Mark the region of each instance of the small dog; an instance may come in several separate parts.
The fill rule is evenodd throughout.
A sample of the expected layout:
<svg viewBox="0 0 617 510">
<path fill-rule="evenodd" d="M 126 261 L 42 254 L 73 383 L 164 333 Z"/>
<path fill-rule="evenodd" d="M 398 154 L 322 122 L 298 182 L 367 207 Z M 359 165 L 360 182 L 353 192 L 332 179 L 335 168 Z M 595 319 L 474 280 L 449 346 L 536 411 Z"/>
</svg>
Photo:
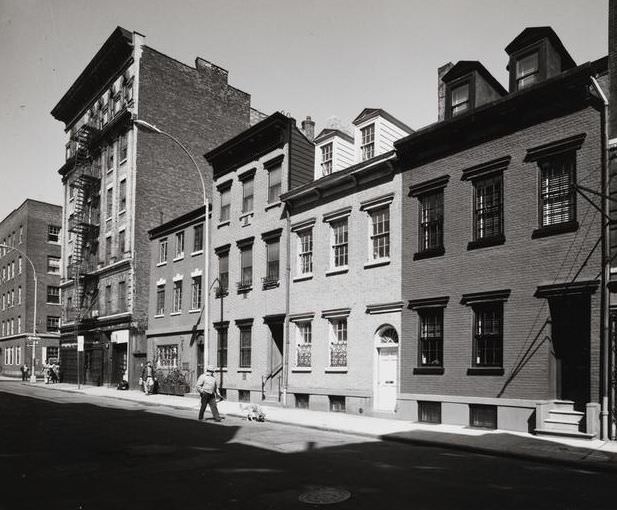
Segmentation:
<svg viewBox="0 0 617 510">
<path fill-rule="evenodd" d="M 260 406 L 256 404 L 252 404 L 244 405 L 241 404 L 241 409 L 247 412 L 247 420 L 250 421 L 265 422 L 265 414 Z"/>
</svg>

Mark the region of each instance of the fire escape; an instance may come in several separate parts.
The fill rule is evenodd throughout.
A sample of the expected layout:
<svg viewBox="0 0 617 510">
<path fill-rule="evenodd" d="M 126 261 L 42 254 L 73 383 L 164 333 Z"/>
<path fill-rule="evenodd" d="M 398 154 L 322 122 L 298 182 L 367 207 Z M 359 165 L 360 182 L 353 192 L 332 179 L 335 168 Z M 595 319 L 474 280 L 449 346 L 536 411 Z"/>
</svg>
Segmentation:
<svg viewBox="0 0 617 510">
<path fill-rule="evenodd" d="M 74 169 L 70 184 L 73 189 L 74 205 L 74 210 L 68 221 L 68 229 L 73 235 L 73 248 L 71 258 L 67 268 L 67 277 L 73 280 L 73 301 L 72 306 L 67 306 L 66 315 L 67 320 L 77 322 L 93 318 L 92 307 L 96 300 L 98 286 L 97 278 L 93 274 L 96 268 L 100 214 L 100 189 L 101 169 L 100 162 L 93 157 L 93 141 L 98 132 L 96 128 L 87 124 L 81 127 L 70 139 L 74 144 Z"/>
</svg>

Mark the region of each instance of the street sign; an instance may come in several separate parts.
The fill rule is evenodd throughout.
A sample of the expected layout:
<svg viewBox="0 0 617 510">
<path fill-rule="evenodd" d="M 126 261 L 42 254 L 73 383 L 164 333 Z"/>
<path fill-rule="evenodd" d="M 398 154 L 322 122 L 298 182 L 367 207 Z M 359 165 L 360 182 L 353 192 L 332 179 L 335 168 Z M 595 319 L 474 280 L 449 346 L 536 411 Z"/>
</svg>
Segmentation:
<svg viewBox="0 0 617 510">
<path fill-rule="evenodd" d="M 84 336 L 78 336 L 77 339 L 77 351 L 79 352 L 83 352 L 84 350 Z"/>
</svg>

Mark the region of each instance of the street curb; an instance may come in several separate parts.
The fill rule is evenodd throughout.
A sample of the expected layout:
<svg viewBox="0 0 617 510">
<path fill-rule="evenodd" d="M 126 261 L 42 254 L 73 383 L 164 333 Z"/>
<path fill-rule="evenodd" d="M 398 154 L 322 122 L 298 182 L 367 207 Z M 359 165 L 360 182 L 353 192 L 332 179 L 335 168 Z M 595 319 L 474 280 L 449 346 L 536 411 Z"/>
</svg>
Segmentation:
<svg viewBox="0 0 617 510">
<path fill-rule="evenodd" d="M 497 450 L 480 446 L 475 446 L 464 444 L 438 441 L 438 440 L 403 437 L 396 434 L 404 434 L 404 432 L 397 432 L 390 434 L 379 434 L 331 427 L 324 425 L 313 425 L 286 421 L 279 419 L 267 419 L 268 422 L 285 425 L 368 438 L 391 442 L 433 447 L 475 453 L 497 457 L 508 458 L 530 461 L 542 464 L 555 465 L 561 465 L 598 472 L 617 472 L 617 463 L 604 462 L 605 463 L 549 457 L 503 450 Z M 94 397 L 111 398 L 128 402 L 137 403 L 149 407 L 165 407 L 178 410 L 194 410 L 197 408 L 189 405 L 181 406 L 164 403 L 150 402 L 142 400 L 136 400 L 119 396 L 91 395 L 82 390 L 44 386 L 37 385 L 37 387 L 53 391 L 58 391 Z M 242 418 L 246 416 L 242 413 L 228 412 L 224 415 Z"/>
</svg>

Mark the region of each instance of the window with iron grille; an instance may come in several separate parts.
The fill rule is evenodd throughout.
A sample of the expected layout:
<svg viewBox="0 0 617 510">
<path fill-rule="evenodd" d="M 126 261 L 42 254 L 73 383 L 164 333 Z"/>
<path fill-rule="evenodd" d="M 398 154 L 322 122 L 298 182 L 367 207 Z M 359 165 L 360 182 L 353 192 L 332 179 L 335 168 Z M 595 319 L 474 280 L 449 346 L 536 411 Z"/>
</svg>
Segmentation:
<svg viewBox="0 0 617 510">
<path fill-rule="evenodd" d="M 450 93 L 451 105 L 451 116 L 457 115 L 469 109 L 470 105 L 470 88 L 469 83 L 465 83 L 460 85 L 453 88 Z"/>
<path fill-rule="evenodd" d="M 346 400 L 345 396 L 341 396 L 329 395 L 329 408 L 331 412 L 345 412 L 346 408 Z"/>
<path fill-rule="evenodd" d="M 331 319 L 330 322 L 331 335 L 330 348 L 330 367 L 347 367 L 347 318 L 342 318 L 340 319 Z"/>
<path fill-rule="evenodd" d="M 419 344 L 419 366 L 424 367 L 443 367 L 443 308 L 432 309 L 428 308 L 419 310 L 420 325 Z"/>
<path fill-rule="evenodd" d="M 298 264 L 299 274 L 303 275 L 306 274 L 311 274 L 313 270 L 313 233 L 312 229 L 298 231 Z"/>
<path fill-rule="evenodd" d="M 575 207 L 575 168 L 576 156 L 575 152 L 571 152 L 538 161 L 541 173 L 540 205 L 541 209 L 541 226 L 548 226 L 576 220 Z"/>
<path fill-rule="evenodd" d="M 182 312 L 182 296 L 183 284 L 182 280 L 174 281 L 173 292 L 173 305 L 172 312 Z"/>
<path fill-rule="evenodd" d="M 242 182 L 243 199 L 242 206 L 242 213 L 245 213 L 253 211 L 254 178 L 248 178 Z"/>
<path fill-rule="evenodd" d="M 251 326 L 247 326 L 240 328 L 240 351 L 239 368 L 251 368 Z"/>
<path fill-rule="evenodd" d="M 443 190 L 439 190 L 420 196 L 420 223 L 419 250 L 420 252 L 443 247 Z"/>
<path fill-rule="evenodd" d="M 220 210 L 219 219 L 221 222 L 226 221 L 230 219 L 231 199 L 231 190 L 229 187 L 220 191 Z"/>
<path fill-rule="evenodd" d="M 503 235 L 503 175 L 489 177 L 475 180 L 473 183 L 474 189 L 474 240 L 495 238 Z"/>
<path fill-rule="evenodd" d="M 47 286 L 47 303 L 59 304 L 60 302 L 60 288 L 56 286 Z"/>
<path fill-rule="evenodd" d="M 170 344 L 168 345 L 160 345 L 156 347 L 156 364 L 157 368 L 169 369 L 178 367 L 178 344 Z"/>
<path fill-rule="evenodd" d="M 374 145 L 375 125 L 371 124 L 361 129 L 361 157 L 362 161 L 368 160 L 374 156 Z"/>
<path fill-rule="evenodd" d="M 441 424 L 441 402 L 422 401 L 418 401 L 418 422 L 426 423 Z"/>
<path fill-rule="evenodd" d="M 167 261 L 168 243 L 168 241 L 166 237 L 165 239 L 161 239 L 159 242 L 159 263 L 163 263 Z"/>
<path fill-rule="evenodd" d="M 332 247 L 333 267 L 344 267 L 348 265 L 348 219 L 346 218 L 331 223 L 332 235 L 333 242 Z"/>
<path fill-rule="evenodd" d="M 477 367 L 501 367 L 503 354 L 503 303 L 493 303 L 479 304 L 474 306 L 474 335 L 473 358 L 473 365 Z"/>
<path fill-rule="evenodd" d="M 222 368 L 227 367 L 228 339 L 228 328 L 217 328 L 217 367 Z"/>
<path fill-rule="evenodd" d="M 184 231 L 180 231 L 182 232 L 177 232 L 175 235 L 175 242 L 176 240 L 175 249 L 175 258 L 179 258 L 184 256 Z"/>
<path fill-rule="evenodd" d="M 322 175 L 328 175 L 332 173 L 333 167 L 333 143 L 329 143 L 321 146 L 321 159 Z"/>
<path fill-rule="evenodd" d="M 47 240 L 48 242 L 59 243 L 60 234 L 61 228 L 60 226 L 53 225 L 49 225 L 48 228 L 48 233 Z M 4 253 L 6 253 L 6 248 L 4 248 Z M 4 241 L 3 244 L 6 244 L 6 241 Z"/>
<path fill-rule="evenodd" d="M 191 284 L 191 309 L 196 310 L 201 309 L 202 299 L 202 276 L 193 276 Z"/>
<path fill-rule="evenodd" d="M 164 315 L 165 311 L 165 287 L 164 285 L 161 285 L 157 286 L 157 296 L 156 315 Z"/>
<path fill-rule="evenodd" d="M 469 407 L 469 416 L 470 426 L 476 428 L 480 428 L 497 429 L 497 407 L 492 405 L 472 404 Z"/>
<path fill-rule="evenodd" d="M 296 339 L 297 337 L 296 350 L 297 354 L 296 363 L 296 367 L 311 367 L 311 356 L 312 334 L 312 324 L 309 320 L 305 322 L 296 322 Z"/>
<path fill-rule="evenodd" d="M 517 90 L 519 90 L 530 85 L 538 81 L 539 75 L 539 56 L 537 51 L 519 58 L 516 62 L 516 78 Z"/>
<path fill-rule="evenodd" d="M 222 293 L 226 293 L 229 287 L 229 256 L 228 252 L 219 254 L 219 276 L 218 274 L 219 281 L 219 285 Z"/>
<path fill-rule="evenodd" d="M 240 287 L 243 288 L 250 287 L 252 284 L 252 245 L 242 247 L 240 251 L 241 259 L 241 274 Z"/>
<path fill-rule="evenodd" d="M 268 170 L 268 203 L 278 202 L 281 191 L 282 165 L 278 164 Z"/>
<path fill-rule="evenodd" d="M 371 231 L 372 259 L 376 260 L 390 257 L 390 222 L 389 207 L 370 211 L 371 223 L 372 227 Z"/>
<path fill-rule="evenodd" d="M 198 252 L 203 250 L 203 226 L 204 225 L 200 224 L 193 227 L 194 238 L 193 236 L 194 243 L 193 248 L 193 252 Z"/>
<path fill-rule="evenodd" d="M 267 266 L 266 271 L 266 278 L 265 283 L 271 283 L 278 282 L 279 278 L 280 252 L 280 241 L 278 238 L 270 240 L 266 243 L 266 262 Z"/>
</svg>

